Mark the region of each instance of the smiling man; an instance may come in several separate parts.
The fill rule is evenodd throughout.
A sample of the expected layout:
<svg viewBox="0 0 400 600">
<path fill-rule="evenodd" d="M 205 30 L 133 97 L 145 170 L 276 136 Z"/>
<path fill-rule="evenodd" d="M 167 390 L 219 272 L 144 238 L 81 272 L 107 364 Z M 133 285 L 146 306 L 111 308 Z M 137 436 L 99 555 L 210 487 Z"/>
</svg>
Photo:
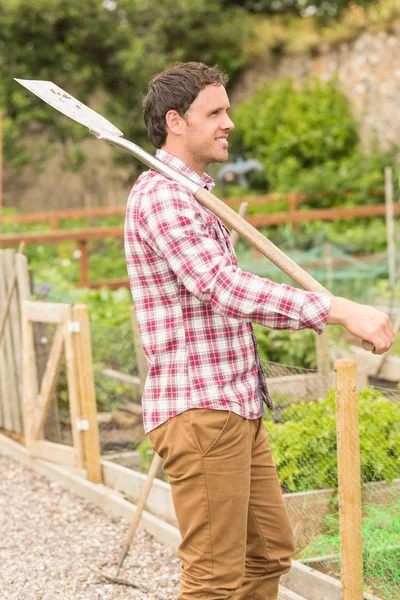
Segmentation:
<svg viewBox="0 0 400 600">
<path fill-rule="evenodd" d="M 145 430 L 155 451 L 164 459 L 182 539 L 179 549 L 182 566 L 179 600 L 276 600 L 280 576 L 288 571 L 293 550 L 293 538 L 262 418 L 265 406 L 273 408 L 257 351 L 252 321 L 271 328 L 292 330 L 311 328 L 321 334 L 327 323 L 340 323 L 355 335 L 372 342 L 380 354 L 393 343 L 393 329 L 387 316 L 377 310 L 345 300 L 277 284 L 241 270 L 238 265 L 228 231 L 215 215 L 200 205 L 186 188 L 151 170 L 141 175 L 132 190 L 127 207 L 125 234 L 126 259 L 139 327 L 149 369 L 142 399 Z M 225 87 L 228 78 L 222 73 L 201 63 L 184 63 L 164 72 L 152 79 L 144 103 L 144 116 L 150 140 L 157 149 L 157 157 L 200 185 L 212 190 L 213 180 L 204 172 L 210 163 L 228 160 L 228 135 L 234 126 L 228 114 L 229 102 Z"/>
</svg>

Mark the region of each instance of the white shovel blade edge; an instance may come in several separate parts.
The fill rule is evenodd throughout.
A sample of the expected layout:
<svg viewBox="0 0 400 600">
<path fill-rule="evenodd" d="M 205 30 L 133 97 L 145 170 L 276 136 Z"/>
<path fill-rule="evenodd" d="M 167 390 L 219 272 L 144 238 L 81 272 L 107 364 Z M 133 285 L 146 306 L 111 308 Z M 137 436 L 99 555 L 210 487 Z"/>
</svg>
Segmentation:
<svg viewBox="0 0 400 600">
<path fill-rule="evenodd" d="M 87 127 L 97 135 L 105 134 L 119 136 L 123 136 L 122 132 L 106 119 L 91 109 L 50 81 L 15 79 L 17 82 L 57 110 L 70 118 Z"/>
</svg>

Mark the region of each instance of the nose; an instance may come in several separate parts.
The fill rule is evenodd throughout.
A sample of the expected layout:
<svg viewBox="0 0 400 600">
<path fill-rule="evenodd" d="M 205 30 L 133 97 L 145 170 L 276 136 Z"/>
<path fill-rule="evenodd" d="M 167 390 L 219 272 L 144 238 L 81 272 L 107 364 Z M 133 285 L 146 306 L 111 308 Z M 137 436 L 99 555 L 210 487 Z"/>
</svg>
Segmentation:
<svg viewBox="0 0 400 600">
<path fill-rule="evenodd" d="M 225 113 L 225 117 L 223 123 L 221 124 L 221 128 L 225 130 L 230 131 L 234 129 L 235 127 L 234 123 L 232 121 L 227 113 Z"/>
</svg>

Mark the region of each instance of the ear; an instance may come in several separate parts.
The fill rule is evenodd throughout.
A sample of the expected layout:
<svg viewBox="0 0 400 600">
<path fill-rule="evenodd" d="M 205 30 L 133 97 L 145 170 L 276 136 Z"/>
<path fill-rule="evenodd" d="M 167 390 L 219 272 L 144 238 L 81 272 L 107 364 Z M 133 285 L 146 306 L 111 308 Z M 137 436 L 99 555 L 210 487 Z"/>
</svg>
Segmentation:
<svg viewBox="0 0 400 600">
<path fill-rule="evenodd" d="M 186 121 L 181 117 L 177 111 L 173 110 L 169 110 L 166 114 L 166 125 L 170 132 L 176 135 L 182 135 L 183 127 Z"/>
</svg>

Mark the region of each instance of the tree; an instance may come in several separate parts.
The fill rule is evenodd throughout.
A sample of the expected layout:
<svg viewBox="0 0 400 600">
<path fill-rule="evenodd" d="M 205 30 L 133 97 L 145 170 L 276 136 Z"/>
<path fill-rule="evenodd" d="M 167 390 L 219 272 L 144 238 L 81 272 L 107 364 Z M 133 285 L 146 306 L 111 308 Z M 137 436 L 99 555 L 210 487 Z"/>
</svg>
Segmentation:
<svg viewBox="0 0 400 600">
<path fill-rule="evenodd" d="M 77 145 L 87 133 L 85 129 L 62 116 L 18 85 L 12 78 L 41 79 L 51 80 L 84 102 L 90 101 L 122 130 L 127 138 L 146 145 L 146 134 L 141 113 L 141 97 L 151 76 L 177 61 L 197 60 L 212 64 L 217 63 L 235 79 L 244 64 L 243 51 L 244 41 L 250 33 L 250 25 L 245 11 L 239 7 L 223 7 L 221 0 L 210 2 L 206 0 L 166 0 L 156 3 L 149 0 L 52 0 L 9 0 L 0 7 L 0 107 L 5 111 L 5 158 L 9 165 L 20 168 L 28 162 L 44 160 L 52 149 L 51 144 L 63 145 L 71 168 L 78 168 L 84 158 Z M 36 135 L 44 130 L 51 132 L 50 146 L 27 148 L 21 144 L 24 134 Z"/>
</svg>

